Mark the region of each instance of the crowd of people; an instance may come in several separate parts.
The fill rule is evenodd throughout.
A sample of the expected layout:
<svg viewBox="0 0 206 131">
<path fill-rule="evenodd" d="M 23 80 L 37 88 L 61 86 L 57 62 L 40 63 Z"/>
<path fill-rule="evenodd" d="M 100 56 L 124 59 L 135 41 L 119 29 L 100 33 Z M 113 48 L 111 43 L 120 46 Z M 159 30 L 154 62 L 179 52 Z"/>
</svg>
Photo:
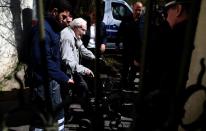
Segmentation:
<svg viewBox="0 0 206 131">
<path fill-rule="evenodd" d="M 90 61 L 96 60 L 95 53 L 95 48 L 97 44 L 101 53 L 104 53 L 107 41 L 106 36 L 106 29 L 105 25 L 101 20 L 100 27 L 96 27 L 96 14 L 95 10 L 89 11 L 88 16 L 84 18 L 73 18 L 72 9 L 70 3 L 66 0 L 51 0 L 46 2 L 45 11 L 44 28 L 45 36 L 44 41 L 40 40 L 38 24 L 34 26 L 32 30 L 31 49 L 31 55 L 28 67 L 30 74 L 32 94 L 32 104 L 37 111 L 43 114 L 51 113 L 55 121 L 58 125 L 58 131 L 64 131 L 65 113 L 62 103 L 62 88 L 69 88 L 74 85 L 76 93 L 82 100 L 82 106 L 84 106 L 86 101 L 89 97 L 94 95 L 92 91 L 85 80 L 85 77 L 96 77 L 91 69 L 81 63 L 81 59 L 85 58 Z M 175 131 L 171 127 L 170 119 L 171 107 L 175 97 L 176 86 L 178 79 L 178 74 L 184 47 L 184 36 L 189 17 L 190 5 L 190 0 L 169 0 L 165 5 L 165 10 L 167 15 L 165 21 L 156 27 L 152 29 L 152 34 L 149 39 L 148 48 L 149 52 L 146 61 L 145 71 L 143 85 L 144 94 L 142 108 L 137 125 L 137 129 L 148 131 L 158 130 L 165 131 Z M 143 3 L 139 2 L 135 2 L 131 6 L 133 10 L 133 14 L 124 18 L 121 23 L 119 29 L 116 44 L 123 43 L 123 49 L 122 60 L 123 68 L 121 72 L 121 81 L 123 88 L 134 87 L 130 84 L 135 78 L 136 72 L 140 71 L 141 57 L 143 38 L 144 14 L 142 13 Z M 33 115 L 30 129 L 33 131 L 39 131 L 43 130 L 45 126 L 42 118 L 38 115 Z M 100 28 L 100 44 L 96 42 L 96 28 Z M 188 77 L 185 75 L 185 83 Z M 191 51 L 192 53 L 192 44 Z"/>
</svg>

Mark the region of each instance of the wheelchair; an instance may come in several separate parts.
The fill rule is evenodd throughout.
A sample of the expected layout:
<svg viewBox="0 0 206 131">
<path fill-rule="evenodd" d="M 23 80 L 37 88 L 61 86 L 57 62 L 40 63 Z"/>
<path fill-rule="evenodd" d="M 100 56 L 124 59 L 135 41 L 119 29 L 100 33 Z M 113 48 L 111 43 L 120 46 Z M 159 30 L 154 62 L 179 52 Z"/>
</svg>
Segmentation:
<svg viewBox="0 0 206 131">
<path fill-rule="evenodd" d="M 85 101 L 84 105 L 88 105 L 85 109 L 82 105 L 81 101 L 78 95 L 77 96 L 73 90 L 73 89 L 77 87 L 71 86 L 65 89 L 68 89 L 63 91 L 62 90 L 63 94 L 65 94 L 63 99 L 66 100 L 65 109 L 65 113 L 66 119 L 65 117 L 66 122 L 65 126 L 69 125 L 71 126 L 67 128 L 73 129 L 79 131 L 94 131 L 94 121 L 96 121 L 94 118 L 97 111 L 97 107 L 100 110 L 98 110 L 101 114 L 102 118 L 101 119 L 105 122 L 106 120 L 109 125 L 108 125 L 111 130 L 117 130 L 119 125 L 121 122 L 121 114 L 119 110 L 121 105 L 121 98 L 119 94 L 121 93 L 121 90 L 116 87 L 120 87 L 118 86 L 119 80 L 120 79 L 112 77 L 109 72 L 105 72 L 107 73 L 100 72 L 100 79 L 99 77 L 101 91 L 99 95 L 100 97 L 95 99 L 94 94 Z M 100 59 L 101 64 L 104 65 L 103 68 L 107 69 L 109 68 L 104 66 L 106 65 L 102 63 L 106 62 L 104 60 L 104 59 Z M 94 83 L 88 83 L 87 82 L 88 86 L 90 86 Z"/>
</svg>

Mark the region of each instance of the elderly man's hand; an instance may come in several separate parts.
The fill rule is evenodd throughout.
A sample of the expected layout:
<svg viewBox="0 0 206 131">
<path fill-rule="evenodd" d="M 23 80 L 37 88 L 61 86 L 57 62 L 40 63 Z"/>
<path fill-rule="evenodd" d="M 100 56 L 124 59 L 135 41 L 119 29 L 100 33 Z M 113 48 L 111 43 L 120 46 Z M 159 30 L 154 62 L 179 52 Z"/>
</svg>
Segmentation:
<svg viewBox="0 0 206 131">
<path fill-rule="evenodd" d="M 68 84 L 74 84 L 74 80 L 73 79 L 69 79 L 68 82 Z"/>
<path fill-rule="evenodd" d="M 85 69 L 85 74 L 89 76 L 94 77 L 94 75 L 92 71 L 88 69 L 86 71 Z"/>
</svg>

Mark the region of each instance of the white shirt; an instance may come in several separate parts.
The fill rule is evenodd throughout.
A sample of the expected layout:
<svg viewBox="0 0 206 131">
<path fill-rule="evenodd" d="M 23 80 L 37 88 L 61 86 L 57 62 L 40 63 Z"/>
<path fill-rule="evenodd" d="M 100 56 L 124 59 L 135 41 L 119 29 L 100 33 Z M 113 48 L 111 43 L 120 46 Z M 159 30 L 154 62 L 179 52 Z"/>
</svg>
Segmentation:
<svg viewBox="0 0 206 131">
<path fill-rule="evenodd" d="M 95 48 L 95 42 L 96 32 L 96 28 L 95 24 L 92 24 L 90 27 L 90 38 L 87 48 Z"/>
</svg>

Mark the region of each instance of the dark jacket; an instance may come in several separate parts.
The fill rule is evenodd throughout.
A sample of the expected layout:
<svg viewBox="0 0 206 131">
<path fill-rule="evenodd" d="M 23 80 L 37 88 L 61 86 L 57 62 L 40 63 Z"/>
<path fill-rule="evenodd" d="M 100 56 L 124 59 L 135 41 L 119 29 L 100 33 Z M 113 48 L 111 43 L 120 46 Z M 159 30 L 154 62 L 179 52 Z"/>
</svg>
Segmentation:
<svg viewBox="0 0 206 131">
<path fill-rule="evenodd" d="M 117 35 L 117 45 L 122 42 L 123 44 L 124 52 L 123 52 L 127 57 L 132 59 L 132 60 L 136 59 L 136 60 L 140 61 L 140 52 L 142 43 L 143 31 L 142 33 L 143 25 L 143 20 L 142 22 L 143 17 L 139 17 L 141 18 L 137 21 L 134 21 L 133 17 L 131 14 L 130 16 L 126 16 L 122 21 L 119 27 L 119 29 Z"/>
<path fill-rule="evenodd" d="M 44 83 L 47 77 L 50 80 L 55 80 L 60 83 L 66 83 L 69 79 L 69 78 L 65 73 L 61 71 L 60 63 L 61 63 L 60 51 L 59 44 L 60 36 L 58 28 L 57 30 L 57 25 L 53 21 L 51 18 L 47 17 L 45 21 L 44 27 L 45 29 L 45 41 L 42 43 L 40 43 L 39 38 L 39 34 L 38 25 L 35 26 L 32 30 L 32 40 L 31 57 L 29 66 L 28 66 L 32 72 L 33 76 L 32 77 L 36 84 L 42 84 Z"/>
<path fill-rule="evenodd" d="M 177 99 L 177 87 L 182 59 L 184 51 L 184 46 L 187 22 L 187 21 L 182 22 L 178 24 L 172 29 L 170 27 L 167 21 L 153 30 L 152 35 L 149 40 L 148 46 L 148 50 L 146 62 L 146 70 L 144 76 L 143 90 L 144 96 L 144 109 L 145 113 L 150 117 L 145 119 L 147 120 L 147 125 L 153 125 L 155 127 L 163 127 L 165 123 L 167 123 L 168 118 L 171 112 L 171 105 L 173 105 L 175 99 Z M 184 79 L 183 81 L 186 85 L 187 77 L 187 72 L 183 72 L 184 74 Z M 192 44 L 189 50 L 192 54 L 193 45 Z M 181 90 L 185 88 L 182 84 Z M 189 69 L 189 64 L 185 68 Z M 175 101 L 176 103 L 181 100 L 179 98 L 178 101 Z M 183 92 L 178 92 L 179 94 Z M 158 119 L 160 121 L 155 121 Z M 147 127 L 153 127 L 149 126 Z"/>
<path fill-rule="evenodd" d="M 154 36 L 150 39 L 149 46 L 148 56 L 147 71 L 147 75 L 149 79 L 147 79 L 151 82 L 147 82 L 144 84 L 153 84 L 147 88 L 151 88 L 150 91 L 154 89 L 160 89 L 166 93 L 173 92 L 176 85 L 179 71 L 179 68 L 181 64 L 184 47 L 184 43 L 186 31 L 187 21 L 185 21 L 178 24 L 172 29 L 170 27 L 168 23 L 168 22 L 163 23 L 163 24 L 155 29 L 152 34 Z M 193 46 L 191 44 L 190 52 L 192 52 L 192 50 Z M 185 79 L 187 79 L 186 76 Z"/>
</svg>

